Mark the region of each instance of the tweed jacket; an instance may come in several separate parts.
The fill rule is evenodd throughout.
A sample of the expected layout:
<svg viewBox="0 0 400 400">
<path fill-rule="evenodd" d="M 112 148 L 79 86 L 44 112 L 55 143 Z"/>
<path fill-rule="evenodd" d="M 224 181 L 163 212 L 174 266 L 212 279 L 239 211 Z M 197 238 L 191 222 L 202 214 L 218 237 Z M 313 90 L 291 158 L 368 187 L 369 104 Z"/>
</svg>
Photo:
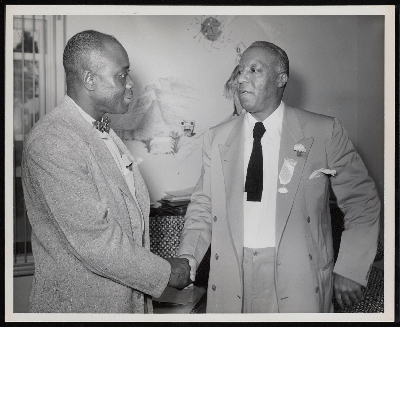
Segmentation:
<svg viewBox="0 0 400 400">
<path fill-rule="evenodd" d="M 137 203 L 134 199 L 115 161 L 95 129 L 84 119 L 70 98 L 66 96 L 58 107 L 44 117 L 33 127 L 24 144 L 22 167 L 23 186 L 28 216 L 32 227 L 32 243 L 35 266 L 35 273 L 30 298 L 30 312 L 97 313 L 141 313 L 152 310 L 151 296 L 159 297 L 168 283 L 171 270 L 169 262 L 149 252 L 149 195 L 135 160 L 121 140 L 114 133 L 113 138 L 121 153 L 125 153 L 132 163 Z M 140 210 L 144 218 L 144 234 L 142 228 Z"/>
<path fill-rule="evenodd" d="M 282 129 L 278 171 L 280 171 L 285 159 L 294 159 L 297 163 L 290 181 L 286 186 L 288 193 L 280 193 L 278 189 L 281 185 L 278 177 L 275 237 L 275 279 L 279 312 L 332 312 L 333 271 L 366 286 L 369 271 L 375 256 L 378 238 L 380 203 L 374 183 L 348 137 L 347 133 L 337 119 L 312 113 L 285 105 Z M 243 114 L 210 130 L 205 134 L 202 171 L 186 215 L 179 253 L 192 255 L 199 263 L 211 243 L 211 257 L 208 289 L 207 312 L 220 313 L 240 313 L 242 309 L 243 287 L 243 273 L 242 269 L 243 251 L 244 133 Z M 330 188 L 335 195 L 339 206 L 345 215 L 345 229 L 342 235 L 340 250 L 335 266 L 329 208 Z M 336 170 L 336 176 L 323 175 L 310 180 L 311 173 L 322 168 Z M 306 151 L 299 156 L 293 149 L 296 144 L 303 145 Z"/>
</svg>

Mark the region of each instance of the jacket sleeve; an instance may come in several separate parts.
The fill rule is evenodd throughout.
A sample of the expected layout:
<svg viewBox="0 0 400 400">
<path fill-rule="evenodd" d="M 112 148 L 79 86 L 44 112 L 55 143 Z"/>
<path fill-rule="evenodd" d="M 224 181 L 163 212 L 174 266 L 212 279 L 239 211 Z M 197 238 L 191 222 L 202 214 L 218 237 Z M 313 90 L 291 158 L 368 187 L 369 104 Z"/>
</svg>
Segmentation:
<svg viewBox="0 0 400 400">
<path fill-rule="evenodd" d="M 30 196 L 32 202 L 37 203 L 37 209 L 45 209 L 46 218 L 55 226 L 66 249 L 81 261 L 84 266 L 96 274 L 155 297 L 160 296 L 168 282 L 170 274 L 170 264 L 131 240 L 121 227 L 117 220 L 108 213 L 107 204 L 100 199 L 84 153 L 75 143 L 70 143 L 58 134 L 49 134 L 34 140 L 25 151 L 23 164 L 26 196 Z M 31 210 L 30 218 L 35 219 L 35 205 Z"/>
<path fill-rule="evenodd" d="M 211 167 L 212 137 L 212 131 L 210 130 L 204 134 L 202 161 L 202 167 L 201 174 L 194 191 L 191 197 L 191 201 L 188 207 L 185 219 L 184 229 L 182 233 L 180 246 L 178 251 L 178 255 L 190 255 L 194 257 L 198 265 L 200 263 L 209 247 L 211 240 Z"/>
<path fill-rule="evenodd" d="M 380 202 L 375 185 L 359 155 L 356 151 L 348 137 L 347 133 L 338 120 L 334 118 L 332 135 L 327 148 L 328 165 L 330 169 L 336 170 L 337 175 L 331 179 L 332 188 L 337 200 L 338 205 L 344 214 L 344 230 L 342 234 L 339 254 L 334 268 L 334 272 L 366 286 L 370 269 L 376 255 L 379 230 Z"/>
</svg>

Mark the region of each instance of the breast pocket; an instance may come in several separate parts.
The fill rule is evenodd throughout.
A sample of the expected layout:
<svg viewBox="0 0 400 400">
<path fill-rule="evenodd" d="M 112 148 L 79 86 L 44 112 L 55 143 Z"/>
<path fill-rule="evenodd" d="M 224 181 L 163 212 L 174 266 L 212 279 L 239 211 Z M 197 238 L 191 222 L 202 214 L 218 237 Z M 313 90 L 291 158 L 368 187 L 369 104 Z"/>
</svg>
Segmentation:
<svg viewBox="0 0 400 400">
<path fill-rule="evenodd" d="M 319 213 L 326 210 L 326 206 L 328 198 L 329 188 L 329 179 L 326 175 L 322 175 L 324 176 L 307 180 L 304 186 L 306 205 L 309 214 Z"/>
</svg>

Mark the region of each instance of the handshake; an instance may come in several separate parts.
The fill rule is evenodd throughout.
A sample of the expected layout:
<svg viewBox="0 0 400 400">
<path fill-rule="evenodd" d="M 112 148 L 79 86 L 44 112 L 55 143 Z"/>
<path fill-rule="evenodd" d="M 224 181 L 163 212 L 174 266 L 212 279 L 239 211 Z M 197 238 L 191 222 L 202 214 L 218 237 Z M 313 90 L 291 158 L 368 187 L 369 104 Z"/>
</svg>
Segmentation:
<svg viewBox="0 0 400 400">
<path fill-rule="evenodd" d="M 171 272 L 168 284 L 167 286 L 169 286 L 179 290 L 181 290 L 193 283 L 190 278 L 190 274 L 191 268 L 187 259 L 185 258 L 169 258 L 165 260 L 170 263 L 171 267 Z"/>
</svg>

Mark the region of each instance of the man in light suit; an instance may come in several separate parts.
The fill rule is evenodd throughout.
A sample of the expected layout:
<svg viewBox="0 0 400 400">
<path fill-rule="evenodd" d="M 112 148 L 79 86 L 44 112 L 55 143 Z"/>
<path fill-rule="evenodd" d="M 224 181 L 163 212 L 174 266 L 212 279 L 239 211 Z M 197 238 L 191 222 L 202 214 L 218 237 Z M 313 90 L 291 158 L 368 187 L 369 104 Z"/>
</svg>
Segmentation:
<svg viewBox="0 0 400 400">
<path fill-rule="evenodd" d="M 268 42 L 255 42 L 242 54 L 238 79 L 240 102 L 246 113 L 212 128 L 205 134 L 201 175 L 187 211 L 179 252 L 180 257 L 188 259 L 194 272 L 211 243 L 211 257 L 207 299 L 207 313 L 301 313 L 332 312 L 333 289 L 340 306 L 363 300 L 362 287 L 367 284 L 368 276 L 377 249 L 380 203 L 374 183 L 341 124 L 337 119 L 289 107 L 281 101 L 289 74 L 289 62 L 286 54 L 280 47 Z M 329 192 L 331 187 L 336 196 L 338 204 L 345 216 L 345 225 L 338 257 L 335 266 L 329 208 Z"/>
<path fill-rule="evenodd" d="M 168 285 L 181 290 L 192 282 L 189 278 L 190 266 L 183 260 L 165 260 L 151 253 L 149 249 L 149 194 L 134 158 L 103 117 L 105 113 L 116 114 L 126 112 L 132 99 L 133 82 L 129 75 L 129 58 L 124 48 L 114 37 L 94 31 L 84 31 L 70 38 L 64 51 L 63 60 L 67 82 L 67 94 L 59 106 L 39 121 L 30 132 L 24 145 L 22 168 L 23 186 L 28 215 L 32 226 L 32 242 L 35 265 L 35 274 L 30 299 L 30 312 L 99 313 L 152 313 L 152 296 L 159 297 Z"/>
</svg>

